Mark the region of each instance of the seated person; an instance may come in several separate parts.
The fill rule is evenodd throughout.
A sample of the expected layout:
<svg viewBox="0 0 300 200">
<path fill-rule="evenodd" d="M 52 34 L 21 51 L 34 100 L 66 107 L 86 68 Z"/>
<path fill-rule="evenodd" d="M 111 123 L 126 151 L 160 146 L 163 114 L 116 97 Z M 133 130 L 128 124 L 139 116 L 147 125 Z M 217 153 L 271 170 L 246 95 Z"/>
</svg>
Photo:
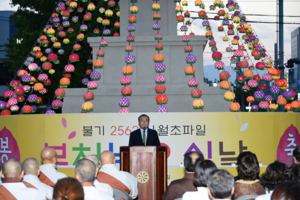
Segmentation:
<svg viewBox="0 0 300 200">
<path fill-rule="evenodd" d="M 213 171 L 217 169 L 217 168 L 214 162 L 210 160 L 203 160 L 205 161 L 198 162 L 196 163 L 194 177 L 193 182 L 195 186 L 196 186 L 198 191 L 194 192 L 186 192 L 183 196 L 183 200 L 198 199 L 206 200 L 210 200 L 209 197 L 207 190 L 207 187 L 206 180 L 209 174 Z"/>
<path fill-rule="evenodd" d="M 223 199 L 231 199 L 231 195 L 233 194 L 234 190 L 234 179 L 232 175 L 228 172 L 225 170 L 214 170 L 208 175 L 206 181 L 208 193 L 212 200 Z"/>
<path fill-rule="evenodd" d="M 164 200 L 173 200 L 178 198 L 182 198 L 183 194 L 188 191 L 197 191 L 197 189 L 194 185 L 193 182 L 195 167 L 196 163 L 204 160 L 204 158 L 200 153 L 195 151 L 192 151 L 184 155 L 184 165 L 186 173 L 184 177 L 183 178 L 178 180 L 172 181 L 168 188 L 166 190 L 162 198 Z"/>
<path fill-rule="evenodd" d="M 266 194 L 265 188 L 263 187 L 261 183 L 257 178 L 260 172 L 260 170 L 256 157 L 250 154 L 245 156 L 241 159 L 239 166 L 238 164 L 238 175 L 240 179 L 240 180 L 236 181 L 234 187 L 234 195 L 233 200 L 237 199 L 240 197 L 251 195 L 252 198 L 248 198 L 252 200 L 256 199 L 255 198 L 254 196 L 256 196 Z"/>
</svg>

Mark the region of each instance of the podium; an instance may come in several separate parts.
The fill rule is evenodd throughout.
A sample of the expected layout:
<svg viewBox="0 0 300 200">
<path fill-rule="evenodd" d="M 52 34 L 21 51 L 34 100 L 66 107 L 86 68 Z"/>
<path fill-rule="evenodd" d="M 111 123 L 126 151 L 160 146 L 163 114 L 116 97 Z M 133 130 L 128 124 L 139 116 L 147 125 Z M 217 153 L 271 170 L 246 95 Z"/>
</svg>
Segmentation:
<svg viewBox="0 0 300 200">
<path fill-rule="evenodd" d="M 165 190 L 167 186 L 167 147 L 145 146 L 133 146 L 131 147 L 128 146 L 124 147 L 120 147 L 120 168 L 122 171 L 126 171 L 130 173 L 138 179 L 138 200 L 161 200 Z"/>
</svg>

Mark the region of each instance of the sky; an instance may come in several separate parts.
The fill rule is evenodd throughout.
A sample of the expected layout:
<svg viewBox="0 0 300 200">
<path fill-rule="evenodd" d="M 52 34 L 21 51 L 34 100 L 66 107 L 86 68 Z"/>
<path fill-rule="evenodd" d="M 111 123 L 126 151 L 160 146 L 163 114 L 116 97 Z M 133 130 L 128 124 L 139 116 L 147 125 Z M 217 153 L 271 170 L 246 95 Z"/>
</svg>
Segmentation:
<svg viewBox="0 0 300 200">
<path fill-rule="evenodd" d="M 263 23 L 266 22 L 276 22 L 277 9 L 276 4 L 276 0 L 240 0 L 237 1 L 248 20 L 261 22 L 259 23 L 249 23 L 256 33 L 270 56 L 274 59 L 274 44 L 277 40 L 276 23 Z M 284 23 L 299 23 L 297 24 L 284 24 L 284 55 L 285 63 L 291 56 L 291 32 L 300 26 L 300 16 L 299 12 L 300 8 L 300 0 L 284 0 Z M 225 33 L 216 31 L 217 27 L 221 25 L 221 21 L 216 21 L 210 20 L 210 23 L 213 29 L 214 35 L 218 50 L 223 53 L 223 61 L 226 66 L 226 70 L 233 74 L 233 67 L 231 67 L 229 59 L 231 54 L 225 52 L 225 48 L 228 46 L 228 42 L 223 42 L 221 37 L 225 36 Z M 214 68 L 214 62 L 211 57 L 211 48 L 207 45 L 204 52 L 204 77 L 208 78 L 211 80 L 218 79 L 219 72 Z M 202 24 L 203 20 L 197 19 L 192 22 L 191 30 L 197 35 L 204 35 L 206 31 Z M 17 6 L 11 8 L 10 4 L 11 0 L 0 0 L 0 10 L 17 10 Z M 194 6 L 194 0 L 188 0 L 189 6 L 184 8 L 190 11 L 197 11 L 193 16 L 198 17 L 197 13 L 201 8 Z M 214 0 L 202 0 L 206 7 L 205 11 L 209 12 L 209 6 L 213 4 Z M 255 16 L 255 14 L 260 15 L 258 14 L 269 15 L 267 16 Z M 213 17 L 217 14 L 208 14 L 209 17 Z M 234 75 L 231 80 L 231 81 L 235 79 Z M 227 3 L 227 0 L 222 2 Z M 288 16 L 295 16 L 293 17 L 286 17 Z"/>
</svg>

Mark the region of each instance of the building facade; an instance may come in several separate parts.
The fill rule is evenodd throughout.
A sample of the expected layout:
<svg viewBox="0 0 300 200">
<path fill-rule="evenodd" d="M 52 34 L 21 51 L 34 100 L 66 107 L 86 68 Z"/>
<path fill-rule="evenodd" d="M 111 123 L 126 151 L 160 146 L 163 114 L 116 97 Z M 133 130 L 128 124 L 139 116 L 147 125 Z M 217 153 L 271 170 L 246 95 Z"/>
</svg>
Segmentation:
<svg viewBox="0 0 300 200">
<path fill-rule="evenodd" d="M 291 69 L 289 69 L 289 82 L 290 88 L 296 91 L 300 92 L 300 71 L 299 69 L 300 65 L 294 64 L 294 67 Z M 300 27 L 291 32 L 291 54 L 292 58 L 300 58 Z"/>
<path fill-rule="evenodd" d="M 13 77 L 12 73 L 8 71 L 8 67 L 4 67 L 3 61 L 9 59 L 4 55 L 6 54 L 4 45 L 8 43 L 8 39 L 13 39 L 13 35 L 16 31 L 16 28 L 12 27 L 13 23 L 11 18 L 10 16 L 15 12 L 13 11 L 0 11 L 0 25 L 1 29 L 0 34 L 0 96 L 2 96 L 2 92 L 6 89 L 7 89 L 6 84 L 10 82 Z"/>
</svg>

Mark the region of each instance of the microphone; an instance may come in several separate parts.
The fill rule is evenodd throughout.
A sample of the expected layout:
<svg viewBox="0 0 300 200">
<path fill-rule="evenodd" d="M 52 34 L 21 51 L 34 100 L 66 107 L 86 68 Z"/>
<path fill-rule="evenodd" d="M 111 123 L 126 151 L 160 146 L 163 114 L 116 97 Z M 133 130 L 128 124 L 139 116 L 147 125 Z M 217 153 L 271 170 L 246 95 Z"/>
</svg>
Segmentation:
<svg viewBox="0 0 300 200">
<path fill-rule="evenodd" d="M 146 128 L 145 124 L 143 127 L 144 131 Z"/>
</svg>

